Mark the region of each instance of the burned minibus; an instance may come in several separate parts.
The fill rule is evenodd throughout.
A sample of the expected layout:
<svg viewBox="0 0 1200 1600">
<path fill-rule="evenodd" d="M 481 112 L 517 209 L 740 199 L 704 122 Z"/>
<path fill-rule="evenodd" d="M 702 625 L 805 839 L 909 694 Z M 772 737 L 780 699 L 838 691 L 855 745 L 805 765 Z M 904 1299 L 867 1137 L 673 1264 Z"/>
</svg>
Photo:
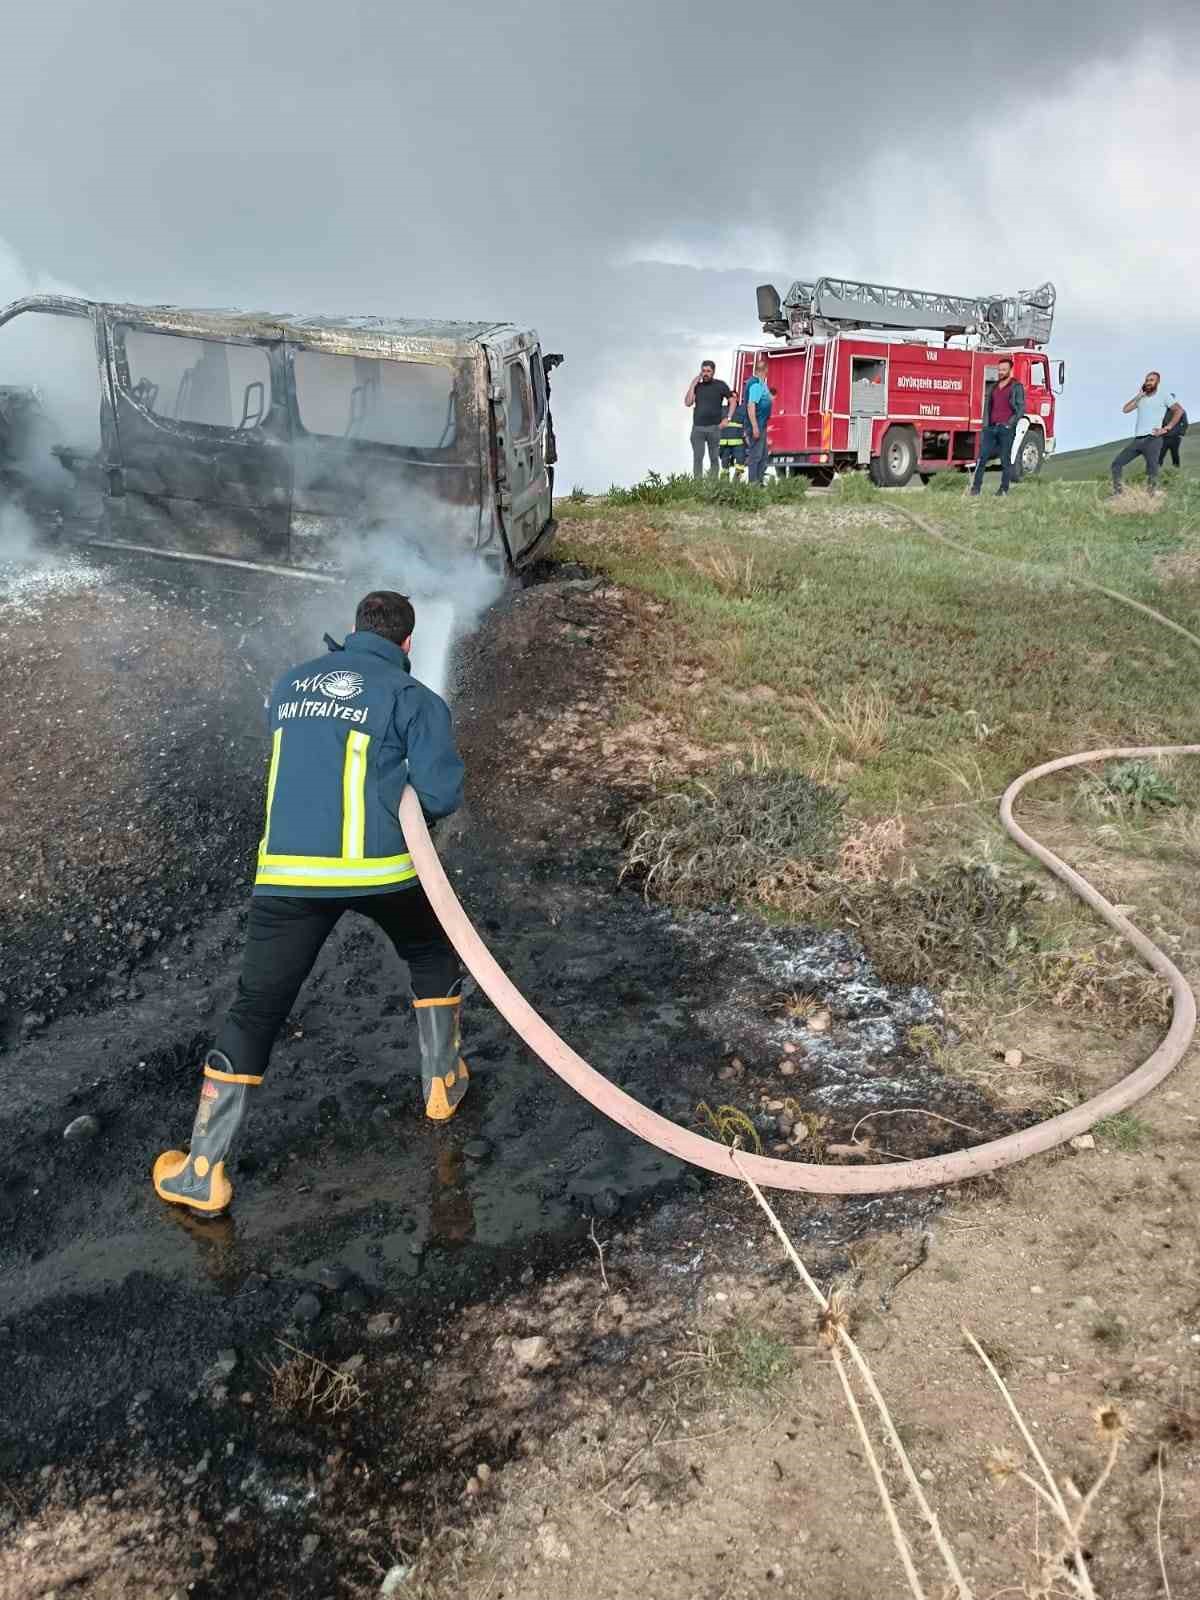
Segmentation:
<svg viewBox="0 0 1200 1600">
<path fill-rule="evenodd" d="M 519 571 L 545 552 L 552 538 L 553 428 L 549 417 L 547 371 L 562 357 L 543 357 L 536 332 L 504 324 L 296 316 L 103 303 L 41 294 L 0 309 L 0 496 L 66 537 L 211 560 L 232 560 L 329 573 L 352 570 L 363 551 L 393 537 L 436 558 L 471 551 L 495 570 Z"/>
</svg>

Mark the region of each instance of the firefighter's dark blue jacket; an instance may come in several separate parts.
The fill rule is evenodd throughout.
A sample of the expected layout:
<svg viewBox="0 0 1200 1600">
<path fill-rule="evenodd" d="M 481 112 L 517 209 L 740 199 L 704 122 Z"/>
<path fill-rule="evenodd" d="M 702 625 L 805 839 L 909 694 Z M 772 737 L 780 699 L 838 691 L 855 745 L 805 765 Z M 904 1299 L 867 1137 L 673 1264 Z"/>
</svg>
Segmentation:
<svg viewBox="0 0 1200 1600">
<path fill-rule="evenodd" d="M 409 659 L 398 646 L 371 632 L 354 632 L 346 638 L 344 651 L 311 660 L 291 669 L 274 686 L 268 705 L 272 745 L 267 790 L 265 829 L 259 853 L 254 890 L 255 895 L 343 896 L 373 894 L 412 884 L 417 877 L 397 818 L 398 807 L 406 781 L 414 787 L 428 820 L 451 814 L 462 802 L 463 766 L 455 746 L 449 710 L 443 699 L 411 676 Z"/>
</svg>

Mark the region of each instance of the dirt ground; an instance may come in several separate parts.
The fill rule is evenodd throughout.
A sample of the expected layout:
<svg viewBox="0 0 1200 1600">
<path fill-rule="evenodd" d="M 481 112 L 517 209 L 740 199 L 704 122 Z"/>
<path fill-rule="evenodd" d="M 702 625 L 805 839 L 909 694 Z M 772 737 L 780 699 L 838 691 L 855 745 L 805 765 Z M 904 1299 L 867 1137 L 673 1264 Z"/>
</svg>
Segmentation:
<svg viewBox="0 0 1200 1600">
<path fill-rule="evenodd" d="M 446 1140 L 422 1123 L 400 976 L 366 924 L 343 923 L 287 1025 L 245 1139 L 232 1221 L 191 1229 L 155 1202 L 146 1177 L 154 1153 L 187 1132 L 198 1054 L 236 971 L 244 886 L 260 814 L 262 684 L 287 650 L 310 655 L 346 597 L 330 597 L 323 623 L 278 584 L 191 585 L 153 565 L 102 569 L 99 584 L 49 595 L 37 617 L 0 613 L 17 734 L 0 741 L 5 788 L 30 796 L 23 823 L 7 807 L 1 920 L 8 1028 L 0 1037 L 0 1592 L 6 1596 L 443 1596 L 733 1599 L 777 1593 L 832 1600 L 906 1592 L 810 1303 L 745 1189 L 690 1173 L 604 1124 L 536 1065 L 480 1000 L 468 1008 L 472 1094 Z M 620 726 L 617 689 L 652 651 L 662 612 L 577 570 L 508 597 L 463 652 L 455 703 L 470 775 L 467 811 L 438 840 L 470 912 L 531 1001 L 606 1074 L 680 1121 L 725 1098 L 752 1109 L 765 1142 L 790 1146 L 770 1102 L 819 1095 L 833 1140 L 902 1097 L 994 1134 L 1015 1119 L 908 1047 L 909 1028 L 944 1026 L 937 995 L 878 985 L 865 953 L 845 934 L 767 927 L 719 908 L 673 917 L 617 885 L 619 823 L 661 762 L 687 765 L 669 726 Z M 1144 1109 L 1145 1147 L 1073 1150 L 955 1193 L 854 1202 L 784 1199 L 779 1213 L 819 1280 L 850 1291 L 855 1328 L 976 1594 L 1018 1593 L 1055 1537 L 1027 1487 L 989 1479 L 986 1460 L 1017 1436 L 959 1326 L 965 1321 L 991 1354 L 1050 1460 L 1086 1492 L 1104 1455 L 1090 1413 L 1115 1399 L 1134 1429 L 1087 1525 L 1097 1592 L 1130 1600 L 1162 1594 L 1156 1526 L 1173 1596 L 1200 1595 L 1200 1544 L 1194 1531 L 1200 1435 L 1196 1070 L 1191 1059 Z M 1150 1046 L 1064 1028 L 1056 1046 L 1083 1080 L 1110 1081 Z M 932 1119 L 902 1118 L 887 1147 L 903 1157 L 951 1147 L 958 1134 Z M 833 1016 L 827 1037 L 778 1006 L 795 989 L 819 995 Z M 79 707 L 80 657 L 64 638 L 96 640 L 87 663 L 109 662 Z M 898 1491 L 930 1596 L 940 1593 L 936 1562 Z M 78 709 L 88 734 L 68 756 L 54 730 Z M 64 1126 L 86 1113 L 99 1131 L 65 1142 Z M 180 708 L 179 681 L 205 685 Z"/>
</svg>

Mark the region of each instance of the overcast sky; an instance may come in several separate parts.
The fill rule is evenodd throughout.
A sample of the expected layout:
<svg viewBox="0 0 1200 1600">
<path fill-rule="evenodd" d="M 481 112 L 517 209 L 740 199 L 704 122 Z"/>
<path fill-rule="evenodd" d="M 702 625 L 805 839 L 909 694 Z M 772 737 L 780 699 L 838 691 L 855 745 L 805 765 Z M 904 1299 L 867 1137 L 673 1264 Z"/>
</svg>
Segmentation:
<svg viewBox="0 0 1200 1600">
<path fill-rule="evenodd" d="M 702 353 L 726 365 L 735 342 L 755 339 L 754 283 L 830 273 L 974 294 L 1057 282 L 1060 311 L 1052 352 L 1070 363 L 1059 423 L 1064 447 L 1119 435 L 1121 404 L 1152 365 L 1192 404 L 1200 347 L 1200 220 L 1191 190 L 1200 159 L 1200 6 L 1141 12 L 1125 0 L 1013 0 L 1003 8 L 954 0 L 732 8 L 715 0 L 571 0 L 414 6 L 406 0 L 105 0 L 9 0 L 0 143 L 6 154 L 0 222 L 0 299 L 52 281 L 98 296 L 291 309 L 508 318 L 531 323 L 568 359 L 553 385 L 563 480 L 595 487 L 688 460 L 682 390 Z"/>
</svg>

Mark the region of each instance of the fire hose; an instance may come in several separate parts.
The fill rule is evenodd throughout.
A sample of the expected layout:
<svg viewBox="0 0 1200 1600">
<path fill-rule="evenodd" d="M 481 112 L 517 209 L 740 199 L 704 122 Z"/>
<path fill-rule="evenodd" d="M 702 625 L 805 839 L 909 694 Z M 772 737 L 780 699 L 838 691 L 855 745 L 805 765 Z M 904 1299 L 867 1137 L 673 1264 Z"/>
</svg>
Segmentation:
<svg viewBox="0 0 1200 1600">
<path fill-rule="evenodd" d="M 1052 774 L 1100 761 L 1200 754 L 1200 744 L 1104 748 L 1061 757 L 1028 770 L 1010 784 L 1000 802 L 1000 822 L 1015 843 L 1061 881 L 1119 935 L 1169 987 L 1172 1000 L 1171 1026 L 1153 1053 L 1119 1082 L 1076 1106 L 1040 1123 L 971 1147 L 888 1166 L 855 1167 L 789 1161 L 741 1151 L 738 1161 L 761 1187 L 820 1194 L 875 1194 L 940 1186 L 987 1174 L 1059 1146 L 1142 1099 L 1172 1071 L 1189 1047 L 1196 1025 L 1196 1001 L 1191 987 L 1173 961 L 1078 872 L 1023 829 L 1012 814 L 1015 801 L 1027 787 Z M 415 792 L 409 786 L 403 794 L 399 814 L 408 848 L 428 898 L 457 953 L 494 1006 L 541 1061 L 598 1110 L 637 1137 L 682 1160 L 722 1176 L 734 1176 L 728 1147 L 675 1123 L 640 1103 L 592 1067 L 538 1014 L 510 980 L 477 933 L 450 884 L 433 845 Z M 1072 576 L 1069 580 L 1137 609 L 1200 646 L 1200 638 L 1140 602 Z M 916 517 L 912 519 L 925 533 L 977 557 L 984 553 L 948 539 Z"/>
</svg>

